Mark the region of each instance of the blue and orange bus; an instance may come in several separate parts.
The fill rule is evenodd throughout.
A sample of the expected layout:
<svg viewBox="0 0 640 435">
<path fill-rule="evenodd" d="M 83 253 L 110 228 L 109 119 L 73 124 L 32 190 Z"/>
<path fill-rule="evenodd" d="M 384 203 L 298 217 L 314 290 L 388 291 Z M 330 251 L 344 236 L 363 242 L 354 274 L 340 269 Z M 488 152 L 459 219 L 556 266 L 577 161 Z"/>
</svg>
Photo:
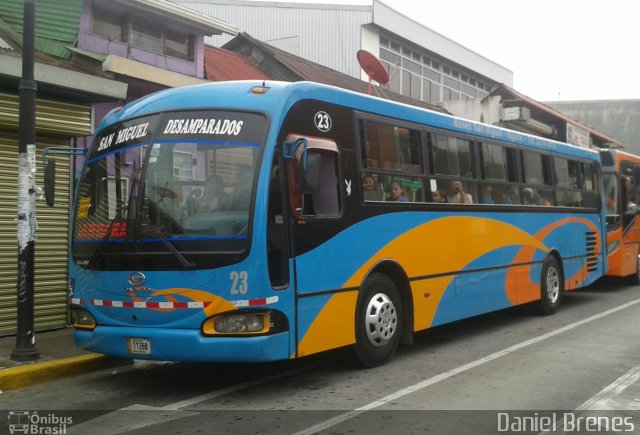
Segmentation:
<svg viewBox="0 0 640 435">
<path fill-rule="evenodd" d="M 604 206 L 599 156 L 596 152 L 316 83 L 221 82 L 161 91 L 112 112 L 104 119 L 87 156 L 75 199 L 70 260 L 71 309 L 76 344 L 88 350 L 121 357 L 167 360 L 231 361 L 265 361 L 295 358 L 349 345 L 362 364 L 373 367 L 389 360 L 400 343 L 411 343 L 414 332 L 457 320 L 534 301 L 544 314 L 555 312 L 565 292 L 592 283 L 606 271 Z"/>
<path fill-rule="evenodd" d="M 607 245 L 608 265 L 607 276 L 622 278 L 632 284 L 640 284 L 640 219 L 638 219 L 638 202 L 640 198 L 640 157 L 620 150 L 604 150 L 600 152 L 601 156 L 605 204 L 607 219 Z"/>
</svg>

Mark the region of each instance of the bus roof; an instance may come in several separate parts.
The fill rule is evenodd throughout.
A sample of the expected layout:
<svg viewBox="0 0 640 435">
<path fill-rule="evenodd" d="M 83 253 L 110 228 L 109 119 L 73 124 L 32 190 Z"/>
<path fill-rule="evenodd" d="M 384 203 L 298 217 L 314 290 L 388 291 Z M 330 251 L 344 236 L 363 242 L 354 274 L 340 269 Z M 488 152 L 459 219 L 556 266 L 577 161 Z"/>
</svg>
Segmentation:
<svg viewBox="0 0 640 435">
<path fill-rule="evenodd" d="M 293 104 L 304 99 L 313 99 L 350 107 L 356 110 L 432 126 L 438 128 L 531 147 L 594 160 L 598 160 L 598 153 L 595 151 L 536 136 L 436 112 L 426 109 L 408 105 L 331 86 L 312 82 L 244 81 L 209 82 L 207 83 L 164 90 L 146 96 L 108 114 L 100 125 L 100 129 L 123 120 L 169 110 L 213 109 L 258 111 L 270 114 L 273 121 L 277 123 Z M 268 89 L 266 93 L 254 93 L 250 91 L 256 87 Z"/>
<path fill-rule="evenodd" d="M 617 149 L 603 149 L 602 152 L 607 152 L 609 153 L 617 159 L 622 160 L 629 160 L 638 163 L 640 163 L 640 156 L 624 151 Z"/>
</svg>

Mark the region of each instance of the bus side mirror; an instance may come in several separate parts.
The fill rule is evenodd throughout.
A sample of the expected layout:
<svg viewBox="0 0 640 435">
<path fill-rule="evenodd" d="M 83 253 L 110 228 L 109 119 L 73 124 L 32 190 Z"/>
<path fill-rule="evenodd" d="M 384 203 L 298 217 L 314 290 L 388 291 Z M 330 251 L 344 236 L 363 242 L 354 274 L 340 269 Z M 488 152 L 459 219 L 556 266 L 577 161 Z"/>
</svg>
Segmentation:
<svg viewBox="0 0 640 435">
<path fill-rule="evenodd" d="M 314 194 L 319 192 L 321 187 L 322 157 L 320 151 L 326 151 L 338 153 L 337 145 L 333 140 L 316 137 L 306 137 L 290 133 L 282 145 L 282 154 L 285 161 L 289 208 L 292 216 L 297 219 L 301 218 L 303 212 L 305 194 Z"/>
<path fill-rule="evenodd" d="M 305 153 L 301 162 L 301 166 L 303 171 L 302 178 L 303 185 L 302 187 L 303 193 L 318 193 L 320 186 L 320 176 L 321 156 L 316 153 Z"/>
<path fill-rule="evenodd" d="M 55 188 L 55 184 L 56 162 L 54 159 L 49 159 L 46 164 L 44 172 L 44 192 L 45 198 L 47 205 L 51 207 L 54 206 Z"/>
</svg>

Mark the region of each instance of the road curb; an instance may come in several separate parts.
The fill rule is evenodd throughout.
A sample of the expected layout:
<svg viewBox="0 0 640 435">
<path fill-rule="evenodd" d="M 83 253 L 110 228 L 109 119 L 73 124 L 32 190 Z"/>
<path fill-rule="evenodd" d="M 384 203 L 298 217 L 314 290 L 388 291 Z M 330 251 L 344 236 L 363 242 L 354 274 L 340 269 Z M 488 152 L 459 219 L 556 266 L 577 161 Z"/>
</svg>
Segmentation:
<svg viewBox="0 0 640 435">
<path fill-rule="evenodd" d="M 23 365 L 0 370 L 0 390 L 8 390 L 20 388 L 40 383 L 48 382 L 59 378 L 88 372 L 115 366 L 122 365 L 131 364 L 131 361 L 117 358 L 110 357 L 100 354 L 89 354 L 80 356 Z"/>
</svg>

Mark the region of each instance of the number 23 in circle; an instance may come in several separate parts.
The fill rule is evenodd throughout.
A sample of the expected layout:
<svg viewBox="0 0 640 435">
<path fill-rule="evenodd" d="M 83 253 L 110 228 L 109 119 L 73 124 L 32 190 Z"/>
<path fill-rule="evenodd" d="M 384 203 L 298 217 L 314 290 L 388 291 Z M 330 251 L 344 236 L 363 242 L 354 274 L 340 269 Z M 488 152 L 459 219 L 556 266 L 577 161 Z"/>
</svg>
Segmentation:
<svg viewBox="0 0 640 435">
<path fill-rule="evenodd" d="M 248 273 L 245 271 L 233 271 L 230 273 L 231 287 L 231 294 L 246 294 L 248 291 Z"/>
<path fill-rule="evenodd" d="M 326 132 L 330 130 L 332 126 L 332 120 L 328 113 L 322 111 L 318 111 L 315 115 L 314 119 L 317 129 L 323 132 Z"/>
</svg>

